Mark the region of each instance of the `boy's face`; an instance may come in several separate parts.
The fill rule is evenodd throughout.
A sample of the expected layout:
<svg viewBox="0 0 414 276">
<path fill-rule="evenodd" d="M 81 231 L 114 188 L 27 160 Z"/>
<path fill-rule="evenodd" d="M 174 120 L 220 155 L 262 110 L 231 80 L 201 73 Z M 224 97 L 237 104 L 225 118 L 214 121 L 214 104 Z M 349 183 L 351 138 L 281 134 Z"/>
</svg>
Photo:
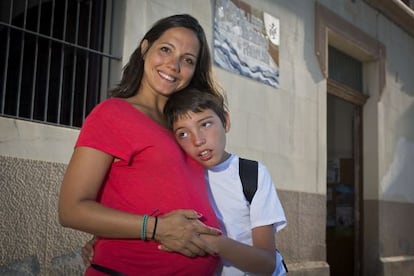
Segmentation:
<svg viewBox="0 0 414 276">
<path fill-rule="evenodd" d="M 215 112 L 210 109 L 207 109 L 197 113 L 190 112 L 179 117 L 173 124 L 173 132 L 176 139 L 179 144 L 187 154 L 207 168 L 214 166 L 224 161 L 228 155 L 225 151 L 226 139 L 226 134 L 229 130 L 230 126 L 228 113 L 226 116 L 226 126 L 224 127 L 222 122 Z"/>
</svg>

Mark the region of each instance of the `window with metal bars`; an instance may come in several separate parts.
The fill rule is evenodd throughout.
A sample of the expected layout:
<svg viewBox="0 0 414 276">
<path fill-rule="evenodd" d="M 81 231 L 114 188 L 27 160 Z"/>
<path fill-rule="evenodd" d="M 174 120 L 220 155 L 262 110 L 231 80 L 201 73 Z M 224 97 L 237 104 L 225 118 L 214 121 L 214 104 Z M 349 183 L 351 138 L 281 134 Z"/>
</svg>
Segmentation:
<svg viewBox="0 0 414 276">
<path fill-rule="evenodd" d="M 0 5 L 0 116 L 4 116 L 66 126 L 80 127 L 85 117 L 101 98 L 102 90 L 106 90 L 102 85 L 102 79 L 108 79 L 109 71 L 103 68 L 104 64 L 108 64 L 108 60 L 121 60 L 106 52 L 104 35 L 110 35 L 111 31 L 105 30 L 105 26 L 111 26 L 113 1 L 107 0 L 1 0 Z"/>
<path fill-rule="evenodd" d="M 362 62 L 333 47 L 329 46 L 328 55 L 328 62 L 329 78 L 348 86 L 356 91 L 362 93 L 363 87 L 363 79 Z"/>
</svg>

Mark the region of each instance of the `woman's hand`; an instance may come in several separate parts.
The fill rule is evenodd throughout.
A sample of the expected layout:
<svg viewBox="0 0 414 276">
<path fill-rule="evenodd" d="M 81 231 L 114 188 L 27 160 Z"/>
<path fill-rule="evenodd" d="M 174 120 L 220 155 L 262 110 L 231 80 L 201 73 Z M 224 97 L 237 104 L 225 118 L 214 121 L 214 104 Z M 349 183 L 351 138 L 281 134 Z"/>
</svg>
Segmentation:
<svg viewBox="0 0 414 276">
<path fill-rule="evenodd" d="M 160 249 L 163 250 L 173 252 L 177 252 L 189 257 L 204 256 L 206 253 L 210 254 L 214 254 L 214 252 L 203 239 L 200 238 L 200 234 L 217 236 L 222 234 L 220 230 L 206 225 L 199 220 L 202 216 L 193 210 L 176 210 L 159 217 L 155 240 L 161 243 Z"/>
<path fill-rule="evenodd" d="M 87 267 L 90 265 L 93 258 L 94 250 L 94 244 L 96 240 L 96 237 L 93 237 L 93 238 L 85 243 L 81 250 L 81 254 L 84 265 Z"/>
</svg>

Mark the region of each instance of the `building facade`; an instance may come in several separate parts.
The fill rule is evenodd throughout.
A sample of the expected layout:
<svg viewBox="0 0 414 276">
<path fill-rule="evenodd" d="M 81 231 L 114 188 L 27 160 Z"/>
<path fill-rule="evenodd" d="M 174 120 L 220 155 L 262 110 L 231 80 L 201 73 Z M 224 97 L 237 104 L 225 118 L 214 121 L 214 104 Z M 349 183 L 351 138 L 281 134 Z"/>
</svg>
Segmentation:
<svg viewBox="0 0 414 276">
<path fill-rule="evenodd" d="M 62 228 L 57 221 L 57 202 L 60 185 L 83 119 L 94 105 L 107 97 L 107 89 L 119 80 L 121 69 L 150 25 L 158 19 L 175 13 L 189 13 L 196 17 L 204 28 L 210 42 L 211 52 L 215 54 L 214 27 L 217 5 L 229 2 L 240 9 L 241 16 L 252 10 L 265 12 L 279 21 L 279 43 L 271 52 L 278 69 L 277 85 L 273 86 L 214 65 L 214 75 L 226 92 L 233 127 L 228 135 L 228 150 L 263 162 L 271 173 L 287 216 L 288 226 L 277 235 L 276 244 L 285 257 L 291 275 L 414 275 L 414 219 L 414 169 L 414 75 L 410 69 L 414 63 L 414 2 L 397 0 L 325 0 L 307 1 L 295 0 L 223 1 L 187 0 L 175 1 L 153 0 L 59 1 L 45 0 L 39 1 L 9 0 L 0 2 L 0 180 L 1 194 L 0 206 L 2 221 L 0 225 L 0 274 L 25 273 L 29 275 L 82 275 L 83 266 L 79 254 L 80 247 L 91 236 L 69 229 Z"/>
</svg>

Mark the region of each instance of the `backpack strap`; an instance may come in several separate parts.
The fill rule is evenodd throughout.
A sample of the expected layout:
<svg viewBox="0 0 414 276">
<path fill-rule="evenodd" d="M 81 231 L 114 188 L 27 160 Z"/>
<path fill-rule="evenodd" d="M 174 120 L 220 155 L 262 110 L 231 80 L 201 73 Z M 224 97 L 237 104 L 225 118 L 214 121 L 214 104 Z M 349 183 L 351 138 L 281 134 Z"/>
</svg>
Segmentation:
<svg viewBox="0 0 414 276">
<path fill-rule="evenodd" d="M 248 202 L 251 203 L 252 200 L 257 189 L 258 177 L 258 163 L 257 161 L 241 158 L 239 156 L 239 174 L 243 188 L 243 192 Z"/>
</svg>

